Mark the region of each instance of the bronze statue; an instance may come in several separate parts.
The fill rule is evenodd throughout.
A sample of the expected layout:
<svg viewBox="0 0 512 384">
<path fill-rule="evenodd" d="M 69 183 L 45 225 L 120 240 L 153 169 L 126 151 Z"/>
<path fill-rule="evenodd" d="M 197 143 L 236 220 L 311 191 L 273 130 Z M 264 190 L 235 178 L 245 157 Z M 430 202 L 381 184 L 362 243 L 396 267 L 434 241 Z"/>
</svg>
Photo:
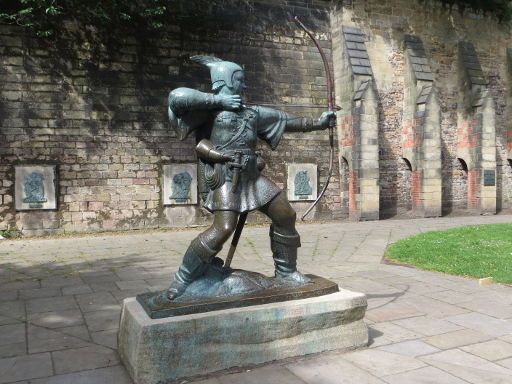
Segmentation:
<svg viewBox="0 0 512 384">
<path fill-rule="evenodd" d="M 242 97 L 245 88 L 244 71 L 238 64 L 209 56 L 192 56 L 191 60 L 209 67 L 212 81 L 212 93 L 205 93 L 189 88 L 180 88 L 170 91 L 168 113 L 170 122 L 181 140 L 196 130 L 205 138 L 199 142 L 196 148 L 209 190 L 204 207 L 214 214 L 214 224 L 192 241 L 185 254 L 181 265 L 166 293 L 166 299 L 171 301 L 183 294 L 189 284 L 202 275 L 235 229 L 240 215 L 245 219 L 247 212 L 257 209 L 266 214 L 272 221 L 270 228 L 271 247 L 275 264 L 275 278 L 306 284 L 307 278 L 296 269 L 297 249 L 300 245 L 300 237 L 295 228 L 296 214 L 287 199 L 285 193 L 261 173 L 265 163 L 256 150 L 256 142 L 258 138 L 266 142 L 273 150 L 277 147 L 284 132 L 307 132 L 328 128 L 335 112 L 324 112 L 316 122 L 311 118 L 295 117 L 283 112 L 262 106 L 245 106 Z"/>
</svg>

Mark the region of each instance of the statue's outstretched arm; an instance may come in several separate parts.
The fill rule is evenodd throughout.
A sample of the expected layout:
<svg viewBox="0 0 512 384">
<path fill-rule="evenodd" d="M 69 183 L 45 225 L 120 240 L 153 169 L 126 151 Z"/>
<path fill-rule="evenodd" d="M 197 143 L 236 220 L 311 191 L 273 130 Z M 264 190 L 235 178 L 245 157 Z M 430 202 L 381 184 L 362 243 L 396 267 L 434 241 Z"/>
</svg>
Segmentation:
<svg viewBox="0 0 512 384">
<path fill-rule="evenodd" d="M 315 120 L 310 117 L 297 117 L 287 114 L 286 115 L 286 126 L 285 131 L 290 132 L 309 132 L 318 130 L 322 130 L 328 128 L 330 119 L 334 118 L 335 114 L 334 112 L 323 112 L 319 119 Z"/>
</svg>

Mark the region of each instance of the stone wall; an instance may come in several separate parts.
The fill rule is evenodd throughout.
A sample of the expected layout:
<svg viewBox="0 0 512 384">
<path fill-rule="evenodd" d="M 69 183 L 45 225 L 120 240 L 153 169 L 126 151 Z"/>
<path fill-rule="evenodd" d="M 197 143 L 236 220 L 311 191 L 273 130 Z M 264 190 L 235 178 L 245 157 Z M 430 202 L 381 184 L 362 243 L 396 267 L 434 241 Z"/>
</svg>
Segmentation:
<svg viewBox="0 0 512 384">
<path fill-rule="evenodd" d="M 375 0 L 339 2 L 334 9 L 335 22 L 346 27 L 359 28 L 366 36 L 366 46 L 378 95 L 380 110 L 378 118 L 379 129 L 380 217 L 398 216 L 439 215 L 439 191 L 441 187 L 442 214 L 478 214 L 512 210 L 512 168 L 508 158 L 512 125 L 510 116 L 511 90 L 510 66 L 507 62 L 507 49 L 512 43 L 508 27 L 480 15 L 465 13 L 463 17 L 455 10 L 451 15 L 440 6 L 424 5 L 416 1 L 396 0 L 383 2 Z M 416 149 L 410 151 L 411 138 L 416 138 L 414 111 L 410 101 L 418 97 L 425 82 L 431 83 L 439 105 L 425 108 L 434 112 L 424 121 L 428 125 L 440 125 L 440 138 L 438 148 L 432 148 L 431 143 L 414 143 L 414 147 L 423 146 L 423 154 Z M 475 87 L 467 83 L 461 83 L 461 78 L 467 76 L 459 50 L 460 43 L 473 45 L 482 70 L 481 77 L 483 81 L 480 97 L 473 98 L 476 103 L 468 107 Z M 425 64 L 430 65 L 431 78 L 412 81 L 408 62 L 411 58 L 406 43 L 411 35 L 423 44 Z M 461 162 L 459 132 L 473 123 L 481 125 L 480 133 L 476 134 L 473 157 L 479 164 L 472 169 Z M 428 194 L 433 193 L 436 201 L 432 200 L 429 209 L 416 210 L 414 201 L 421 178 L 423 184 L 432 186 L 430 190 L 423 189 L 424 199 L 429 200 Z M 415 167 L 409 156 L 429 158 L 434 162 L 425 163 L 423 175 L 415 174 Z M 484 168 L 496 173 L 495 186 L 484 186 Z M 425 179 L 425 174 L 438 164 L 436 151 L 441 152 L 441 176 L 431 172 L 430 180 Z M 480 118 L 460 118 L 462 110 L 468 111 L 463 116 L 478 114 Z M 436 109 L 440 109 L 440 122 L 436 120 Z M 333 45 L 333 53 L 338 48 Z"/>
<path fill-rule="evenodd" d="M 209 71 L 185 59 L 194 54 L 209 54 L 239 63 L 245 67 L 248 86 L 247 101 L 305 104 L 316 104 L 321 108 L 285 108 L 288 113 L 319 116 L 326 104 L 326 80 L 320 56 L 310 40 L 292 21 L 292 15 L 299 14 L 315 33 L 330 58 L 329 16 L 325 1 L 305 1 L 241 3 L 232 8 L 209 9 L 203 13 L 179 11 L 161 36 L 129 36 L 110 38 L 73 25 L 67 26 L 55 42 L 41 40 L 18 28 L 4 25 L 0 29 L 0 230 L 16 227 L 28 234 L 93 230 L 104 230 L 193 225 L 207 222 L 211 217 L 199 205 L 163 206 L 161 192 L 162 168 L 164 164 L 195 162 L 195 137 L 180 142 L 166 121 L 166 97 L 170 90 L 182 86 L 209 90 Z M 287 134 L 275 153 L 262 146 L 267 165 L 266 174 L 282 188 L 286 188 L 286 162 L 318 163 L 320 187 L 325 180 L 328 164 L 328 132 L 315 132 L 308 134 Z M 14 205 L 14 166 L 23 164 L 49 164 L 57 166 L 58 210 L 38 211 L 16 211 Z M 337 170 L 325 197 L 310 217 L 318 219 L 340 218 L 339 176 Z M 295 208 L 300 212 L 306 208 L 307 203 L 297 203 Z M 262 220 L 261 216 L 251 215 L 252 220 Z"/>
<path fill-rule="evenodd" d="M 43 41 L 13 26 L 0 27 L 0 230 L 16 226 L 27 234 L 205 224 L 212 218 L 198 205 L 164 206 L 162 202 L 162 171 L 164 164 L 195 163 L 195 137 L 179 142 L 166 120 L 166 97 L 170 89 L 185 86 L 209 90 L 208 70 L 185 60 L 192 54 L 211 54 L 242 64 L 247 71 L 248 102 L 314 104 L 321 108 L 281 108 L 298 115 L 319 115 L 326 104 L 326 77 L 317 49 L 291 20 L 296 13 L 314 31 L 332 62 L 337 103 L 343 108 L 338 114 L 336 168 L 325 198 L 309 218 L 319 219 L 352 219 L 494 213 L 512 210 L 512 55 L 512 41 L 508 28 L 480 15 L 449 13 L 438 6 L 426 6 L 415 0 L 358 0 L 350 1 L 294 0 L 275 2 L 260 0 L 197 13 L 179 9 L 161 36 L 101 36 L 88 29 L 67 24 L 56 42 Z M 328 161 L 328 131 L 308 134 L 288 134 L 274 153 L 262 146 L 268 166 L 264 173 L 283 188 L 287 189 L 287 163 L 318 163 L 318 191 L 326 180 Z M 57 165 L 57 210 L 16 211 L 14 203 L 15 165 Z M 307 202 L 292 203 L 299 213 L 307 209 Z M 495 185 L 485 185 L 485 175 L 490 176 L 494 170 Z M 347 40 L 346 34 L 354 36 L 363 36 L 362 42 Z M 461 52 L 471 46 L 474 50 L 466 59 Z M 260 221 L 264 218 L 256 213 L 249 220 Z"/>
</svg>

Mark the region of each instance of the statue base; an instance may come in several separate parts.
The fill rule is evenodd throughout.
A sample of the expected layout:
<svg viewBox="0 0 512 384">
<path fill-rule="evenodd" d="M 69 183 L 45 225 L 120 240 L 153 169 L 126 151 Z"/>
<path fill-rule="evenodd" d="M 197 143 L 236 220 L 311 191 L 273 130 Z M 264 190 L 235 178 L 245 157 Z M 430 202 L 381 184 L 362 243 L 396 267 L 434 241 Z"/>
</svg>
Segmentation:
<svg viewBox="0 0 512 384">
<path fill-rule="evenodd" d="M 256 272 L 218 267 L 213 267 L 203 276 L 189 285 L 183 295 L 172 301 L 161 303 L 159 299 L 161 292 L 153 292 L 137 295 L 136 299 L 142 306 L 150 318 L 154 319 L 233 308 L 308 298 L 330 294 L 338 291 L 338 285 L 330 280 L 314 275 L 306 275 L 309 281 L 305 283 L 277 279 L 273 277 L 268 277 Z"/>
<path fill-rule="evenodd" d="M 136 298 L 124 299 L 118 340 L 119 354 L 135 384 L 147 384 L 170 383 L 179 379 L 195 377 L 235 367 L 246 367 L 281 359 L 332 350 L 350 350 L 367 346 L 368 340 L 368 330 L 363 320 L 367 305 L 365 294 L 342 290 L 321 296 L 199 313 L 155 319 L 151 319 Z"/>
</svg>

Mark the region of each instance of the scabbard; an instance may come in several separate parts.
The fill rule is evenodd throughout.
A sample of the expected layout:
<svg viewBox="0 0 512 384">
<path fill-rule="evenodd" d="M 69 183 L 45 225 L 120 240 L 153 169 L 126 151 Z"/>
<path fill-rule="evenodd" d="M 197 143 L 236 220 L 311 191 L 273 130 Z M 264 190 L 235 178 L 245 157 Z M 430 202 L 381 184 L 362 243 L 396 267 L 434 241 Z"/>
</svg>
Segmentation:
<svg viewBox="0 0 512 384">
<path fill-rule="evenodd" d="M 240 238 L 243 229 L 247 218 L 248 212 L 242 212 L 239 217 L 237 224 L 231 243 L 229 251 L 224 264 L 225 267 L 228 268 L 230 267 L 234 254 Z"/>
</svg>

